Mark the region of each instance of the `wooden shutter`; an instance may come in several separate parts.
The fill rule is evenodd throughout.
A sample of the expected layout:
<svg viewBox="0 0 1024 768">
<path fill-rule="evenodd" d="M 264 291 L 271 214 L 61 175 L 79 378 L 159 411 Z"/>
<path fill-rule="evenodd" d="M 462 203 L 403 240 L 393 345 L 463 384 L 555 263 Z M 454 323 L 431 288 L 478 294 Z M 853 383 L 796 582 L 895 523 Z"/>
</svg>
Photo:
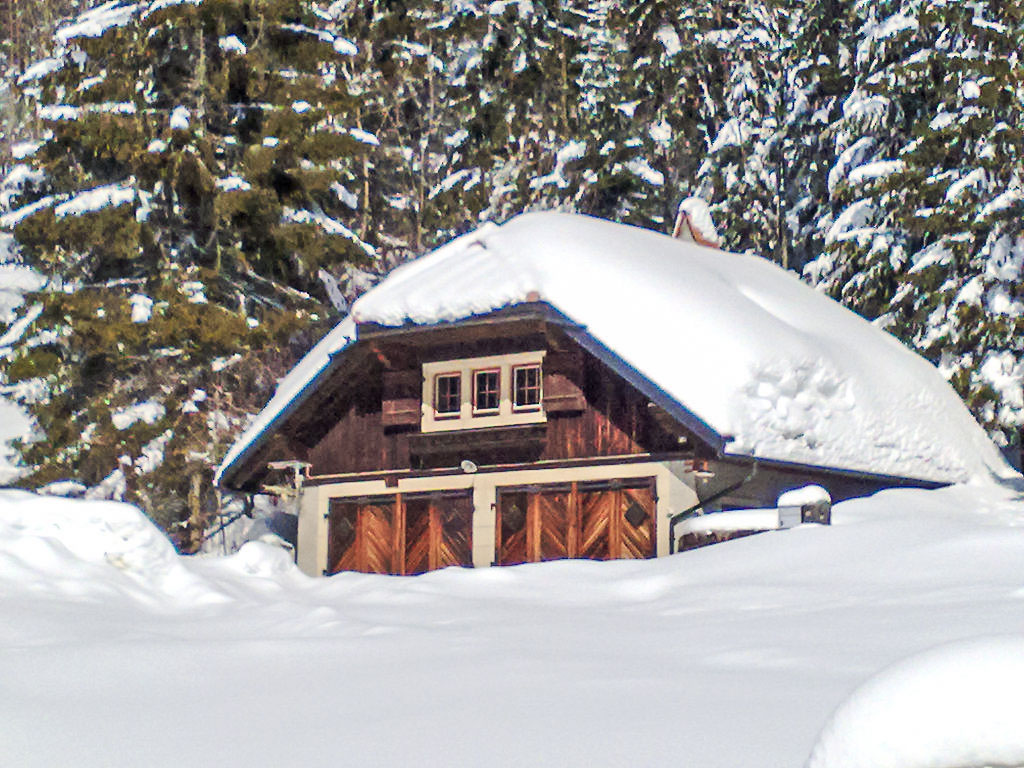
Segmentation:
<svg viewBox="0 0 1024 768">
<path fill-rule="evenodd" d="M 406 370 L 384 371 L 383 376 L 382 409 L 382 423 L 383 427 L 418 426 L 421 419 L 422 375 L 419 369 Z"/>
<path fill-rule="evenodd" d="M 583 375 L 583 357 L 580 351 L 572 352 L 551 352 L 546 356 L 543 366 L 543 404 L 546 413 L 575 413 L 585 411 L 586 403 L 582 387 Z"/>
</svg>

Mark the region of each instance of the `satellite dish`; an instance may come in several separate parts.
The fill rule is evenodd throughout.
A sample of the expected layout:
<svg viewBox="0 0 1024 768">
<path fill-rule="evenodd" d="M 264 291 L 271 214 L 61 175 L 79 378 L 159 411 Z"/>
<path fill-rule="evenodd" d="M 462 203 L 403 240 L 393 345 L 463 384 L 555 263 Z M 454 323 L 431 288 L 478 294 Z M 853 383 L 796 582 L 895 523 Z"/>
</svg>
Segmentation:
<svg viewBox="0 0 1024 768">
<path fill-rule="evenodd" d="M 478 467 L 473 461 L 466 459 L 461 462 L 460 465 L 461 468 L 464 473 L 470 474 L 474 473 L 478 471 Z"/>
</svg>

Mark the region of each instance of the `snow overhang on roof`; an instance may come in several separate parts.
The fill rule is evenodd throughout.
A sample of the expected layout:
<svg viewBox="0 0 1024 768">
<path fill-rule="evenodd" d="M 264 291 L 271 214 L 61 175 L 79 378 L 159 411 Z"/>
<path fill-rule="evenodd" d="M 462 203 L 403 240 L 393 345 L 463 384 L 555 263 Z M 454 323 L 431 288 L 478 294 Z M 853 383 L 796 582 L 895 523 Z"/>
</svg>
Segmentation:
<svg viewBox="0 0 1024 768">
<path fill-rule="evenodd" d="M 217 474 L 220 481 L 252 450 L 326 369 L 331 355 L 353 341 L 357 323 L 397 326 L 451 322 L 540 299 L 580 326 L 588 336 L 721 436 L 733 436 L 723 450 L 728 454 L 939 482 L 1017 476 L 934 367 L 897 340 L 762 257 L 729 253 L 676 240 L 659 233 L 579 215 L 530 212 L 500 225 L 489 224 L 397 269 L 353 305 L 352 314 L 317 345 L 281 383 L 275 396 L 231 449 Z"/>
</svg>

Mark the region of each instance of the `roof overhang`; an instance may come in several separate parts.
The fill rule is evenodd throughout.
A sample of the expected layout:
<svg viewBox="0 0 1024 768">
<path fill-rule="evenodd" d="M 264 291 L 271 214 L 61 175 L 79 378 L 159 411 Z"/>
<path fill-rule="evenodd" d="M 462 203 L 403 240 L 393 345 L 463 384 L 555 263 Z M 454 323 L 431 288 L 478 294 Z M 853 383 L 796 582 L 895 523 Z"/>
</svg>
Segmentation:
<svg viewBox="0 0 1024 768">
<path fill-rule="evenodd" d="M 417 335 L 428 332 L 491 326 L 523 320 L 540 320 L 558 327 L 570 338 L 633 386 L 653 403 L 659 406 L 719 455 L 728 441 L 681 403 L 603 344 L 580 325 L 546 302 L 535 301 L 519 303 L 490 312 L 457 320 L 430 324 L 407 323 L 399 326 L 386 326 L 373 323 L 356 323 L 356 340 L 331 356 L 328 364 L 309 380 L 298 393 L 219 474 L 219 485 L 239 491 L 245 484 L 234 483 L 239 474 L 274 434 L 284 425 L 360 346 L 371 340 Z"/>
</svg>

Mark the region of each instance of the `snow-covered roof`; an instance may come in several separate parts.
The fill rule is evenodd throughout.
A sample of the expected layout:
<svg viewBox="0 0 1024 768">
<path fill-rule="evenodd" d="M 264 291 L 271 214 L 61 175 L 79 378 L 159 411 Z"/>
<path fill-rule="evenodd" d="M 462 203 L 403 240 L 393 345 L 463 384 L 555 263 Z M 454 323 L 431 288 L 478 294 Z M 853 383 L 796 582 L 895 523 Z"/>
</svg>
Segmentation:
<svg viewBox="0 0 1024 768">
<path fill-rule="evenodd" d="M 1015 475 L 937 369 L 891 336 L 761 257 L 724 252 L 677 240 L 655 232 L 579 215 L 548 212 L 519 215 L 502 225 L 487 224 L 396 270 L 353 305 L 352 313 L 283 380 L 276 395 L 225 457 L 218 478 L 248 450 L 328 365 L 330 355 L 354 339 L 356 324 L 425 325 L 454 321 L 540 298 L 583 327 L 586 333 L 726 439 L 727 454 L 945 482 Z"/>
</svg>

